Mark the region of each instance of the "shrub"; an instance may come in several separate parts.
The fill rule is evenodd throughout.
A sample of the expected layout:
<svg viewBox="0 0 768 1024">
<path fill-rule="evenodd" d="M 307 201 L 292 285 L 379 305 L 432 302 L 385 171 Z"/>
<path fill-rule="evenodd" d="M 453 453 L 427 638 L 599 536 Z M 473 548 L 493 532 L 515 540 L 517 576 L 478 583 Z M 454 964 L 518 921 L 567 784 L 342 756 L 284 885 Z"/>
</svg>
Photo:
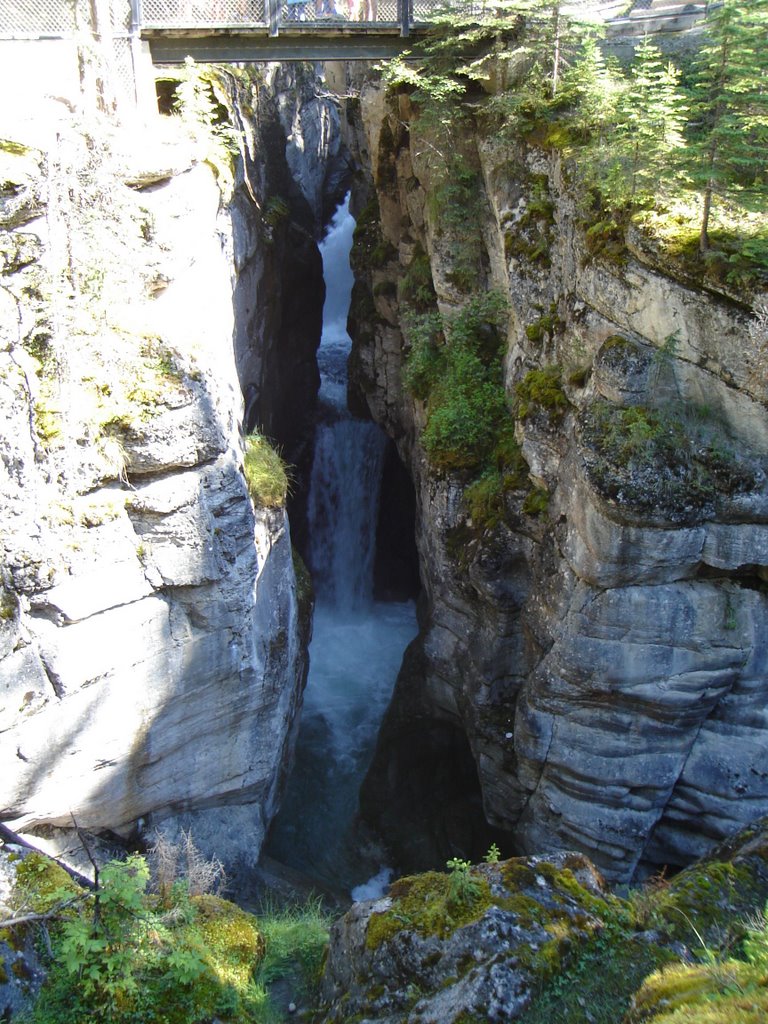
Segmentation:
<svg viewBox="0 0 768 1024">
<path fill-rule="evenodd" d="M 406 361 L 404 379 L 406 386 L 416 397 L 428 400 L 427 422 L 423 436 L 424 447 L 433 465 L 441 469 L 478 469 L 490 458 L 509 417 L 501 370 L 502 343 L 498 332 L 506 312 L 505 300 L 499 294 L 491 292 L 474 296 L 455 316 L 443 319 L 436 311 L 411 316 L 406 322 L 411 343 L 411 351 Z"/>
<path fill-rule="evenodd" d="M 542 410 L 551 423 L 557 423 L 562 419 L 569 405 L 561 384 L 561 367 L 553 365 L 528 372 L 515 388 L 516 400 L 516 412 L 520 419 L 526 419 L 537 410 Z"/>
<path fill-rule="evenodd" d="M 183 883 L 190 897 L 223 890 L 226 886 L 226 873 L 219 857 L 205 858 L 195 845 L 191 832 L 181 829 L 180 842 L 175 843 L 162 833 L 158 832 L 149 853 L 153 884 L 164 905 L 169 906 L 173 901 L 179 883 Z"/>
<path fill-rule="evenodd" d="M 445 362 L 443 378 L 436 386 L 431 397 L 428 418 L 422 440 L 432 463 L 440 469 L 477 469 L 493 450 L 499 426 L 508 415 L 505 392 L 500 380 L 494 381 L 476 354 L 460 347 L 450 351 Z"/>
<path fill-rule="evenodd" d="M 410 263 L 400 282 L 400 297 L 402 302 L 417 310 L 425 311 L 434 307 L 436 298 L 429 257 L 421 245 L 417 245 Z"/>
<path fill-rule="evenodd" d="M 83 893 L 79 911 L 72 906 L 72 881 L 65 875 L 65 884 L 51 891 L 52 880 L 58 883 L 63 872 L 45 858 L 33 854 L 19 884 L 25 900 L 40 887 L 42 901 L 34 904 L 49 909 L 57 899 L 67 906 L 66 916 L 55 918 L 50 932 L 52 960 L 49 975 L 31 1017 L 31 1024 L 186 1024 L 219 1017 L 245 1024 L 269 1024 L 280 1019 L 267 994 L 269 985 L 285 976 L 311 1000 L 328 936 L 328 920 L 318 902 L 279 911 L 268 909 L 260 920 L 214 894 L 190 895 L 187 883 L 177 878 L 162 897 L 146 891 L 150 874 L 146 859 L 136 855 L 106 864 L 100 871 L 100 883 L 96 893 Z M 186 836 L 181 848 L 161 845 L 166 880 L 176 873 L 176 865 L 194 845 Z M 196 853 L 191 877 L 200 880 L 200 856 Z M 213 861 L 213 875 L 218 875 L 218 861 Z M 211 870 L 204 875 L 211 882 Z"/>
<path fill-rule="evenodd" d="M 263 435 L 256 433 L 247 436 L 245 444 L 244 469 L 248 490 L 256 506 L 271 508 L 277 508 L 284 505 L 288 494 L 289 484 L 286 467 L 277 451 L 272 447 Z"/>
</svg>

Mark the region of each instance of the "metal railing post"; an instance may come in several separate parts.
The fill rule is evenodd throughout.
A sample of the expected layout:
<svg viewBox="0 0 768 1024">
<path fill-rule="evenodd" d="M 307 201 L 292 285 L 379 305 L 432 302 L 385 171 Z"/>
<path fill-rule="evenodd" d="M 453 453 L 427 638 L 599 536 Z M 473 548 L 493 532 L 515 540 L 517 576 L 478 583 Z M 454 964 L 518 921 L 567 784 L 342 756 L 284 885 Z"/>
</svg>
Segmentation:
<svg viewBox="0 0 768 1024">
<path fill-rule="evenodd" d="M 279 34 L 280 19 L 281 0 L 267 0 L 269 35 L 276 38 Z"/>
<path fill-rule="evenodd" d="M 134 35 L 140 31 L 142 23 L 142 0 L 131 0 L 131 34 Z"/>
<path fill-rule="evenodd" d="M 398 0 L 398 19 L 400 26 L 400 33 L 401 37 L 408 37 L 410 34 L 410 8 L 411 0 Z"/>
</svg>

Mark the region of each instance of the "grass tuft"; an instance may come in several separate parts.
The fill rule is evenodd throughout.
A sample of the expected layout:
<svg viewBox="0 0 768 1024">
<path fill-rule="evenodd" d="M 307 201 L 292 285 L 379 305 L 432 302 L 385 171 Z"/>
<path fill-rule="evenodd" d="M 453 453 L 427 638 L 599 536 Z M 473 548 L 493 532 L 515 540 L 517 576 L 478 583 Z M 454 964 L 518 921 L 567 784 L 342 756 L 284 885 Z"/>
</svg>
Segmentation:
<svg viewBox="0 0 768 1024">
<path fill-rule="evenodd" d="M 285 504 L 289 488 L 289 480 L 285 464 L 279 454 L 262 434 L 254 433 L 245 438 L 244 471 L 249 492 L 254 502 L 258 507 L 277 508 Z"/>
</svg>

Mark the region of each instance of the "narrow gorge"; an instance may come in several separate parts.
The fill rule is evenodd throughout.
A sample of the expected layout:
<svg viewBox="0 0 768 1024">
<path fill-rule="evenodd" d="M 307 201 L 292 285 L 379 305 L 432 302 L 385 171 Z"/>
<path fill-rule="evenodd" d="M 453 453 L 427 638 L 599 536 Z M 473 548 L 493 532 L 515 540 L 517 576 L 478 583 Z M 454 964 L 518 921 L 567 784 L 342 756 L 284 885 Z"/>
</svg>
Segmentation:
<svg viewBox="0 0 768 1024">
<path fill-rule="evenodd" d="M 88 870 L 94 845 L 106 856 L 187 841 L 226 870 L 235 901 L 252 908 L 274 880 L 349 912 L 335 925 L 317 1005 L 299 1015 L 322 1024 L 473 1024 L 477 1021 L 592 1021 L 592 1016 L 525 1016 L 579 946 L 619 936 L 634 989 L 694 940 L 659 923 L 662 913 L 697 915 L 681 894 L 717 887 L 717 905 L 746 914 L 768 895 L 768 806 L 768 300 L 766 271 L 702 256 L 666 240 L 634 150 L 630 200 L 586 178 L 587 101 L 577 78 L 536 107 L 513 98 L 535 80 L 523 16 L 512 28 L 453 29 L 417 64 L 410 61 L 194 65 L 158 73 L 156 117 L 122 121 L 83 93 L 82 104 L 44 96 L 0 124 L 0 514 L 0 823 L 23 840 Z M 615 897 L 658 873 L 682 879 L 661 912 Z M 199 1020 L 262 1021 L 256 1010 L 222 1011 L 213 1001 Z M 615 45 L 626 69 L 647 41 Z M 697 37 L 668 47 L 691 61 Z M 708 919 L 695 935 L 714 944 L 717 922 Z M 690 866 L 703 856 L 719 866 L 711 877 Z M 657 1020 L 641 1009 L 626 1024 Z"/>
</svg>

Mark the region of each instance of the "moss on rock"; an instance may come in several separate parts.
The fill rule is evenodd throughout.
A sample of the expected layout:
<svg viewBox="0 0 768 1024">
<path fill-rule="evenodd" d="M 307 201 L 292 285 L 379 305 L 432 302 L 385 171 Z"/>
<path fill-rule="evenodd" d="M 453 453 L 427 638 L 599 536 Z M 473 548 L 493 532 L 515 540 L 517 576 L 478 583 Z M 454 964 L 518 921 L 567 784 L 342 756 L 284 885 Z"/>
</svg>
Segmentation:
<svg viewBox="0 0 768 1024">
<path fill-rule="evenodd" d="M 405 877 L 394 883 L 390 890 L 393 905 L 382 913 L 374 913 L 371 917 L 366 934 L 366 945 L 372 951 L 405 928 L 412 929 L 424 936 L 446 937 L 462 926 L 479 919 L 486 908 L 491 905 L 491 895 L 488 881 L 480 876 L 473 877 L 474 891 L 464 899 L 458 898 L 452 892 L 450 875 L 438 872 L 428 872 L 417 876 Z"/>
<path fill-rule="evenodd" d="M 66 871 L 50 858 L 40 853 L 32 852 L 23 857 L 16 865 L 16 880 L 14 890 L 14 900 L 18 906 L 27 906 L 37 913 L 44 913 L 63 900 L 83 892 Z"/>
</svg>

